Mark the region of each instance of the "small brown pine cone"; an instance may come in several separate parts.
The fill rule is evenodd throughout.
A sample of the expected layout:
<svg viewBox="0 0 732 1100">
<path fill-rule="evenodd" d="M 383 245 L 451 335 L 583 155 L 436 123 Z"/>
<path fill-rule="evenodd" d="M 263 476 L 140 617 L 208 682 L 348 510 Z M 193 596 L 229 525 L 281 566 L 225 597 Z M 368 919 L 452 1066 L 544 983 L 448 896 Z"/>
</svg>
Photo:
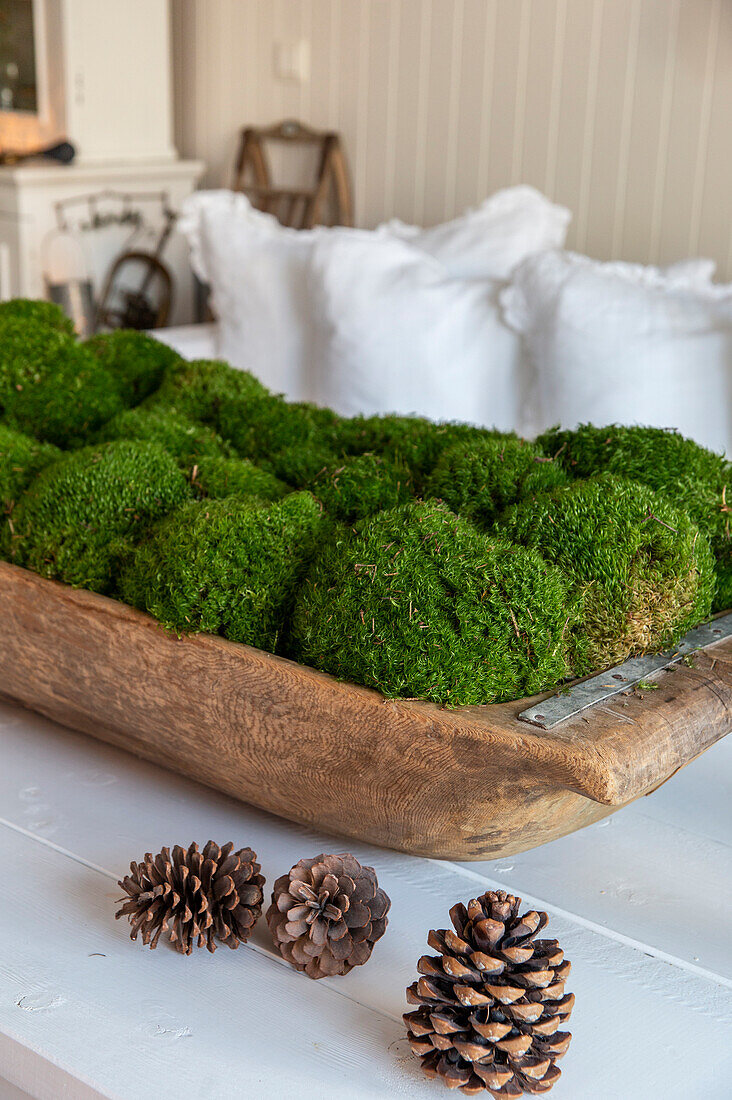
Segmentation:
<svg viewBox="0 0 732 1100">
<path fill-rule="evenodd" d="M 413 1053 L 422 1059 L 423 1072 L 472 1097 L 486 1090 L 496 1097 L 516 1097 L 548 1091 L 561 1075 L 555 1061 L 565 1053 L 572 1035 L 559 1029 L 569 1018 L 575 999 L 563 989 L 570 967 L 556 941 L 534 938 L 548 921 L 547 914 L 533 911 L 519 915 L 521 899 L 499 890 L 451 908 L 450 916 L 454 929 L 431 931 L 427 942 L 439 954 L 420 958 L 417 968 L 422 977 L 407 990 L 407 1001 L 420 1007 L 404 1016 Z"/>
<path fill-rule="evenodd" d="M 345 974 L 368 960 L 375 942 L 384 934 L 390 902 L 385 892 L 379 888 L 374 869 L 362 866 L 351 854 L 338 856 L 322 854 L 314 858 L 300 860 L 289 873 L 276 881 L 266 918 L 276 947 L 284 958 L 296 969 L 314 979 Z"/>
<path fill-rule="evenodd" d="M 154 949 L 162 933 L 167 932 L 169 939 L 180 953 L 190 955 L 196 938 L 198 948 L 204 944 L 213 953 L 216 939 L 232 948 L 246 942 L 262 910 L 264 880 L 254 852 L 247 847 L 234 853 L 232 841 L 221 847 L 209 840 L 201 853 L 194 842 L 187 850 L 176 845 L 171 853 L 165 846 L 156 857 L 146 853 L 143 863 L 130 863 L 131 873 L 117 884 L 128 894 L 115 918 L 127 916 L 132 927 L 131 940 L 141 931 L 143 943 Z"/>
</svg>

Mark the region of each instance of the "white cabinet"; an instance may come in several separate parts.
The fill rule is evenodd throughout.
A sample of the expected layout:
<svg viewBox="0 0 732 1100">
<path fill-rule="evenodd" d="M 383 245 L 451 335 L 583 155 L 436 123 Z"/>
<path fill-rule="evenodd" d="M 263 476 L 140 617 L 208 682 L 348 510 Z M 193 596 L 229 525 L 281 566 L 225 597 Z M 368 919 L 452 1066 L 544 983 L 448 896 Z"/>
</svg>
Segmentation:
<svg viewBox="0 0 732 1100">
<path fill-rule="evenodd" d="M 169 0 L 33 0 L 38 113 L 0 111 L 0 146 L 20 151 L 37 148 L 66 137 L 76 148 L 76 160 L 68 167 L 39 159 L 0 169 L 0 298 L 45 296 L 44 243 L 56 225 L 56 202 L 109 189 L 132 193 L 166 191 L 174 211 L 194 188 L 204 169 L 200 162 L 178 160 L 172 137 L 172 90 Z M 161 257 L 173 275 L 175 292 L 170 325 L 193 321 L 193 282 L 186 243 L 174 233 Z M 128 229 L 117 233 L 102 231 L 81 233 L 89 273 L 98 291 L 109 265 L 126 243 Z M 147 221 L 154 221 L 160 210 L 144 207 Z M 155 241 L 135 242 L 148 250 Z"/>
<path fill-rule="evenodd" d="M 172 135 L 173 122 L 169 0 L 32 0 L 34 70 L 38 110 L 0 110 L 0 147 L 24 153 L 66 137 L 76 147 L 78 165 L 117 160 L 174 160 L 176 156 Z M 10 41 L 26 31 L 9 26 Z"/>
</svg>

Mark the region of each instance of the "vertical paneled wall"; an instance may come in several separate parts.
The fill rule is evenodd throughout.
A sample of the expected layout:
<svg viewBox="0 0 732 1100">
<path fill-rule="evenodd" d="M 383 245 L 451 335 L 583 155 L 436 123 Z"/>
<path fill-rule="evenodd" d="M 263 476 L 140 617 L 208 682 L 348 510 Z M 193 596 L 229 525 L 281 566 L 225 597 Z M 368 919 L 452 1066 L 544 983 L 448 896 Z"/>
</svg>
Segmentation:
<svg viewBox="0 0 732 1100">
<path fill-rule="evenodd" d="M 523 181 L 532 184 L 573 209 L 570 245 L 599 257 L 663 263 L 696 253 L 715 257 L 721 278 L 732 278 L 732 0 L 173 0 L 177 140 L 181 154 L 205 158 L 211 186 L 228 181 L 238 126 L 292 116 L 343 132 L 352 167 L 358 223 L 369 227 L 390 216 L 426 224 L 445 220 L 498 188 Z M 275 47 L 305 39 L 310 43 L 311 77 L 302 83 L 279 80 L 274 71 Z"/>
</svg>

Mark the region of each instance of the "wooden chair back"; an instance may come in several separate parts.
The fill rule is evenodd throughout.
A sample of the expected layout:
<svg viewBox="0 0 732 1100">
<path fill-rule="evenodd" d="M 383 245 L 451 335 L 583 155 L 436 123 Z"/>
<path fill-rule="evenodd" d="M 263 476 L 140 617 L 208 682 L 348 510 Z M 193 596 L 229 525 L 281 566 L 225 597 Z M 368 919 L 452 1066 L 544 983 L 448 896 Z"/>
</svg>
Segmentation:
<svg viewBox="0 0 732 1100">
<path fill-rule="evenodd" d="M 353 207 L 349 172 L 340 136 L 336 132 L 314 130 L 295 120 L 287 120 L 267 128 L 245 127 L 242 131 L 234 170 L 233 189 L 245 193 L 256 208 L 275 215 L 282 224 L 299 229 L 306 229 L 324 223 L 329 206 L 333 213 L 327 224 L 353 225 Z M 270 142 L 317 147 L 318 159 L 313 188 L 274 186 L 266 146 Z"/>
</svg>

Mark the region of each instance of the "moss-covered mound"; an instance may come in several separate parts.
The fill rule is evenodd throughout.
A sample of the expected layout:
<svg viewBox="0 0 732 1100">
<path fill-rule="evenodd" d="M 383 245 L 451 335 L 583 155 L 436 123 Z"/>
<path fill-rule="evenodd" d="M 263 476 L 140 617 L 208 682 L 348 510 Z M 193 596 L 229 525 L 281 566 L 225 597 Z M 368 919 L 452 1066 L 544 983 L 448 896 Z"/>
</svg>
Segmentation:
<svg viewBox="0 0 732 1100">
<path fill-rule="evenodd" d="M 193 487 L 200 496 L 212 499 L 220 499 L 231 496 L 244 497 L 253 496 L 262 501 L 274 501 L 290 493 L 290 488 L 268 471 L 245 459 L 215 455 L 207 455 L 199 458 L 193 473 L 192 482 Z"/>
<path fill-rule="evenodd" d="M 245 405 L 268 396 L 268 390 L 249 372 L 236 369 L 219 360 L 180 360 L 167 368 L 159 388 L 148 400 L 148 404 L 161 404 L 195 420 L 212 426 L 220 431 L 220 411 L 239 400 Z"/>
<path fill-rule="evenodd" d="M 6 321 L 20 320 L 30 326 L 38 324 L 56 329 L 65 334 L 73 336 L 74 332 L 73 321 L 65 315 L 59 306 L 49 301 L 18 298 L 0 303 L 0 329 Z"/>
<path fill-rule="evenodd" d="M 507 506 L 538 492 L 549 491 L 568 482 L 568 476 L 560 465 L 544 454 L 540 447 L 518 438 L 487 436 L 480 439 L 459 443 L 448 448 L 442 453 L 426 485 L 425 495 L 442 499 L 455 511 L 471 519 L 480 526 L 490 525 Z"/>
<path fill-rule="evenodd" d="M 63 331 L 42 322 L 28 323 L 23 319 L 13 318 L 0 325 L 0 407 L 7 423 L 21 431 L 62 447 L 76 446 L 84 442 L 123 406 L 112 377 L 88 350 Z"/>
<path fill-rule="evenodd" d="M 732 607 L 732 466 L 727 459 L 704 448 L 674 431 L 655 428 L 613 425 L 606 427 L 583 425 L 572 431 L 550 430 L 537 441 L 576 477 L 584 478 L 604 470 L 640 482 L 661 493 L 676 507 L 686 510 L 696 524 L 710 539 L 716 562 L 717 588 L 714 603 L 714 611 Z"/>
<path fill-rule="evenodd" d="M 160 386 L 166 369 L 170 369 L 176 364 L 182 362 L 181 357 L 174 350 L 145 333 L 134 330 L 121 329 L 97 335 L 89 339 L 85 345 L 106 368 L 114 378 L 122 400 L 126 406 L 135 406 Z"/>
<path fill-rule="evenodd" d="M 227 439 L 241 456 L 254 459 L 265 457 L 269 458 L 289 448 L 316 449 L 329 448 L 340 419 L 333 411 L 307 403 L 290 403 L 277 396 L 270 395 L 254 401 L 245 395 L 221 406 L 219 428 L 222 436 Z"/>
<path fill-rule="evenodd" d="M 518 697 L 551 687 L 569 674 L 565 643 L 574 615 L 560 571 L 532 551 L 487 537 L 440 502 L 414 502 L 369 518 L 344 534 L 318 558 L 298 598 L 293 616 L 292 646 L 298 659 L 342 678 L 375 687 L 388 696 L 420 697 L 451 705 L 488 703 Z"/>
<path fill-rule="evenodd" d="M 295 594 L 320 537 L 324 521 L 321 507 L 309 493 L 296 493 L 270 504 L 234 498 L 190 503 L 164 520 L 138 549 L 122 578 L 121 589 L 124 600 L 151 613 L 168 628 L 180 632 L 200 631 L 222 634 L 233 640 L 274 651 Z"/>
<path fill-rule="evenodd" d="M 38 473 L 47 465 L 61 457 L 62 452 L 52 444 L 43 443 L 31 437 L 16 431 L 0 423 L 0 512 L 11 513 L 16 501 Z"/>
<path fill-rule="evenodd" d="M 377 455 L 368 454 L 344 459 L 340 464 L 325 471 L 312 482 L 311 490 L 335 519 L 349 524 L 383 510 L 393 508 L 405 503 L 413 496 L 411 475 L 406 467 Z"/>
<path fill-rule="evenodd" d="M 132 409 L 127 409 L 119 413 L 100 430 L 97 438 L 101 441 L 124 439 L 146 440 L 159 443 L 184 468 L 189 469 L 204 455 L 225 455 L 227 451 L 222 439 L 208 426 L 192 421 L 181 415 L 159 406 L 149 407 L 142 406 Z"/>
<path fill-rule="evenodd" d="M 467 424 L 449 423 L 436 423 L 417 416 L 386 415 L 377 415 L 368 417 L 357 416 L 341 422 L 338 428 L 336 440 L 337 446 L 343 453 L 355 455 L 371 452 L 382 454 L 407 466 L 414 478 L 417 489 L 421 490 L 438 459 L 445 449 L 461 441 L 475 440 L 501 434 Z"/>
<path fill-rule="evenodd" d="M 292 445 L 267 456 L 258 457 L 257 461 L 268 469 L 281 480 L 296 489 L 308 488 L 320 477 L 340 463 L 344 457 L 331 447 L 316 440 L 314 443 Z"/>
<path fill-rule="evenodd" d="M 713 560 L 707 538 L 699 532 L 686 513 L 671 506 L 665 498 L 643 485 L 607 474 L 575 483 L 510 507 L 496 522 L 497 534 L 535 550 L 560 567 L 582 598 L 582 622 L 576 633 L 575 671 L 579 674 L 621 662 L 633 654 L 665 648 L 709 614 L 714 586 Z"/>
<path fill-rule="evenodd" d="M 122 560 L 146 526 L 189 498 L 191 489 L 172 458 L 158 444 L 128 441 L 120 441 L 81 449 L 42 470 L 29 489 L 17 502 L 13 515 L 14 534 L 11 543 L 11 560 L 44 576 L 64 581 L 72 585 L 106 593 L 114 590 L 116 574 Z"/>
</svg>

